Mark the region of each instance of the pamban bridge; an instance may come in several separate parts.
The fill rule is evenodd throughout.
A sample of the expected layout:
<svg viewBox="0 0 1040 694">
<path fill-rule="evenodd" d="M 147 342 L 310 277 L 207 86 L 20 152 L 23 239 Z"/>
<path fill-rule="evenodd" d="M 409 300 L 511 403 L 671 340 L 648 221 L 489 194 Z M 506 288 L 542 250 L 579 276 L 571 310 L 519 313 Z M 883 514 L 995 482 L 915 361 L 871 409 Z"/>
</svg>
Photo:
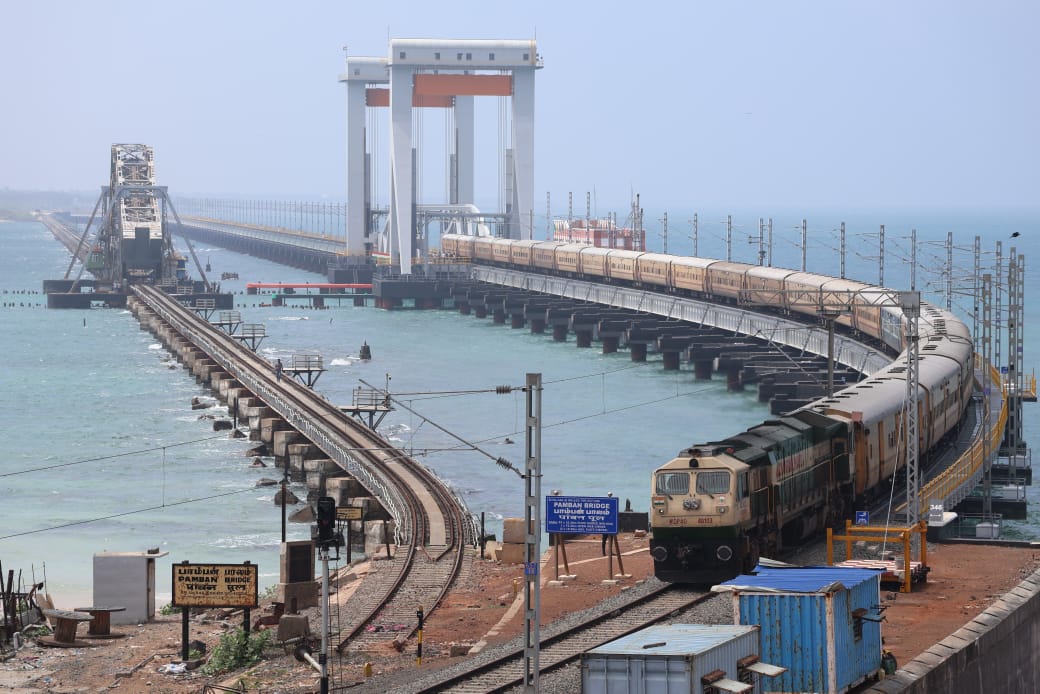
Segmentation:
<svg viewBox="0 0 1040 694">
<path fill-rule="evenodd" d="M 953 287 L 952 238 L 947 240 L 946 312 L 955 292 L 969 292 L 976 311 L 963 321 L 972 343 L 973 392 L 954 446 L 943 454 L 918 448 L 930 425 L 927 339 L 918 339 L 936 308 L 912 288 L 894 290 L 845 278 L 845 227 L 834 278 L 805 272 L 805 225 L 801 269 L 772 267 L 772 229 L 760 224 L 758 265 L 667 254 L 647 252 L 641 207 L 632 205 L 628 225 L 571 213 L 554 218 L 548 195 L 544 212 L 535 209 L 534 115 L 535 75 L 543 66 L 534 41 L 392 39 L 387 57 L 348 57 L 340 80 L 347 90 L 346 203 L 180 198 L 155 181 L 154 152 L 145 144 L 113 144 L 109 178 L 92 212 L 48 212 L 40 218 L 73 255 L 64 278 L 45 281 L 49 307 L 125 306 L 272 448 L 279 463 L 308 478 L 321 499 L 332 499 L 348 528 L 359 519 L 338 502 L 349 499 L 391 529 L 394 570 L 369 603 L 335 620 L 324 633 L 332 673 L 336 656 L 369 640 L 394 636 L 365 631 L 377 614 L 412 623 L 416 607 L 433 612 L 481 534 L 461 500 L 420 464 L 385 441 L 376 428 L 394 402 L 389 391 L 360 392 L 352 406 L 340 409 L 314 391 L 323 366 L 320 354 L 293 360 L 277 373 L 255 351 L 265 335 L 263 324 L 247 324 L 198 259 L 192 242 L 203 242 L 325 275 L 325 282 L 248 284 L 274 306 L 304 303 L 320 308 L 344 301 L 386 309 L 452 309 L 590 348 L 598 340 L 604 352 L 627 350 L 637 362 L 656 352 L 667 370 L 689 367 L 698 379 L 720 370 L 733 390 L 753 381 L 777 418 L 897 369 L 900 386 L 890 405 L 900 425 L 889 435 L 899 468 L 898 530 L 926 530 L 929 542 L 1002 542 L 1001 519 L 1024 517 L 1031 459 L 1022 431 L 1022 403 L 1035 401 L 1035 378 L 1023 374 L 1024 258 L 1013 248 L 983 252 L 978 236 L 971 251 L 974 264 Z M 872 691 L 1025 691 L 1040 688 L 1039 576 L 1033 576 L 961 630 L 874 685 Z M 508 136 L 500 135 L 501 211 L 483 211 L 475 204 L 475 96 L 508 102 Z M 501 668 L 509 677 L 472 671 L 470 691 L 493 691 L 504 682 L 536 688 L 538 673 L 590 649 L 587 643 L 559 661 L 543 658 L 536 619 L 540 580 L 537 571 L 524 579 L 526 644 Z M 438 109 L 450 126 L 447 199 L 439 203 L 419 202 L 413 120 L 418 109 Z M 542 528 L 538 421 L 540 377 L 529 373 L 526 466 L 512 470 L 526 482 L 524 528 Z M 381 115 L 389 123 L 389 206 L 376 204 L 372 121 Z M 918 543 L 905 542 L 908 559 L 879 558 L 875 567 L 912 588 L 927 576 Z M 312 571 L 278 586 L 284 602 L 315 603 L 313 556 L 329 550 L 305 542 Z M 748 691 L 777 672 L 752 668 L 746 673 L 708 681 L 703 691 Z M 521 532 L 517 560 L 538 563 L 541 532 Z M 699 266 L 704 279 L 700 292 L 681 288 L 677 268 Z M 876 334 L 865 336 L 855 312 L 865 302 L 880 319 Z M 665 279 L 650 279 L 651 261 L 667 269 Z M 729 290 L 722 287 L 723 272 L 741 277 Z M 808 276 L 820 279 L 815 292 L 805 290 Z"/>
</svg>

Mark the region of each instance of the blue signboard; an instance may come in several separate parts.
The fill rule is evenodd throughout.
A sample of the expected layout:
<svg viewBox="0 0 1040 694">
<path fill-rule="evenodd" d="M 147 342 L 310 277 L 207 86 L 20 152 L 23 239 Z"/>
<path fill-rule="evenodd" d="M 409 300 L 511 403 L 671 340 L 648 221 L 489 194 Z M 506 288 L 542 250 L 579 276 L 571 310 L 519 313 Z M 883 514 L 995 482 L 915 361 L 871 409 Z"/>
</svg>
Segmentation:
<svg viewBox="0 0 1040 694">
<path fill-rule="evenodd" d="M 860 525 L 865 526 L 869 525 L 869 512 L 865 511 L 855 511 L 855 525 L 860 526 Z"/>
<path fill-rule="evenodd" d="M 616 534 L 618 530 L 618 499 L 613 497 L 546 496 L 546 531 L 550 533 L 571 534 Z"/>
</svg>

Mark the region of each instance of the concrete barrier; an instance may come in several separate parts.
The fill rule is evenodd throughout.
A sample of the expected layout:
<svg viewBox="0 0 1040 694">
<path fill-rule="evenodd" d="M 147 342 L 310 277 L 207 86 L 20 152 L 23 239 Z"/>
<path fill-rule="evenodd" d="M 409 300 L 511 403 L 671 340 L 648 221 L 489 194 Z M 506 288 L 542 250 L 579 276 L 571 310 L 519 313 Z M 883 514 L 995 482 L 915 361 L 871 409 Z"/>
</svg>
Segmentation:
<svg viewBox="0 0 1040 694">
<path fill-rule="evenodd" d="M 955 692 L 959 694 L 988 694 L 992 692 L 1040 692 L 1040 658 L 1035 657 L 1040 650 L 1040 570 L 1038 570 L 953 634 L 931 647 L 890 676 L 865 691 L 873 694 Z"/>
</svg>

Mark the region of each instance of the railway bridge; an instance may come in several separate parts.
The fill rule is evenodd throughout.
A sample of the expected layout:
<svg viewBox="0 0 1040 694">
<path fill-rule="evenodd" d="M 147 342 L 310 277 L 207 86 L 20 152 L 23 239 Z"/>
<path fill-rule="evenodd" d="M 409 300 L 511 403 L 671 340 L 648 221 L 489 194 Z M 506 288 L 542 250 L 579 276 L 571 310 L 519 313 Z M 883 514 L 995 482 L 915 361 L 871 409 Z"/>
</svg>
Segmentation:
<svg viewBox="0 0 1040 694">
<path fill-rule="evenodd" d="M 346 475 L 358 482 L 394 520 L 395 550 L 389 571 L 381 571 L 379 584 L 369 592 L 370 602 L 355 609 L 333 626 L 333 637 L 339 636 L 339 648 L 364 647 L 364 640 L 389 640 L 396 635 L 391 629 L 364 629 L 376 620 L 390 624 L 409 623 L 417 605 L 431 612 L 447 591 L 461 567 L 465 549 L 475 543 L 475 525 L 463 502 L 428 470 L 309 387 L 275 372 L 268 362 L 218 325 L 231 323 L 223 319 L 215 326 L 202 315 L 206 308 L 184 306 L 154 286 L 135 285 L 129 307 L 145 327 L 153 331 L 199 378 L 227 401 L 229 408 L 249 418 L 250 426 L 272 442 L 276 458 L 288 459 L 291 448 L 305 460 L 304 467 L 326 471 L 329 477 Z M 288 592 L 291 587 L 281 583 L 281 590 Z M 337 504 L 346 505 L 346 499 L 337 499 Z"/>
<path fill-rule="evenodd" d="M 763 341 L 779 349 L 832 357 L 830 368 L 846 368 L 868 376 L 890 364 L 893 357 L 884 350 L 829 331 L 823 325 L 811 325 L 746 309 L 653 292 L 486 266 L 438 264 L 413 267 L 413 275 L 399 276 L 386 269 L 371 278 L 358 276 L 358 264 L 338 265 L 346 250 L 342 237 L 287 230 L 279 227 L 185 216 L 182 232 L 216 244 L 313 271 L 326 272 L 330 282 L 371 281 L 374 305 L 391 309 L 408 301 L 423 309 L 455 304 L 465 312 L 471 308 L 466 298 L 453 295 L 453 287 L 474 280 L 496 288 L 471 307 L 479 314 L 491 311 L 497 320 L 510 320 L 515 327 L 529 321 L 532 330 L 552 329 L 556 340 L 572 329 L 584 347 L 593 333 L 602 339 L 604 350 L 617 349 L 614 333 L 625 332 L 634 360 L 644 356 L 647 342 L 664 352 L 666 368 L 677 368 L 681 356 L 693 361 L 693 342 L 682 333 L 670 339 L 664 334 L 679 324 L 694 324 Z M 986 408 L 979 405 L 979 421 L 972 444 L 938 477 L 921 486 L 919 517 L 926 517 L 929 505 L 941 501 L 947 510 L 971 498 L 984 473 L 983 448 L 995 457 L 999 446 L 982 446 L 983 431 L 999 444 L 1008 415 L 1008 404 L 999 374 L 977 364 L 976 374 L 989 396 Z M 650 327 L 641 333 L 639 319 L 651 319 Z M 989 419 L 983 423 L 983 409 L 989 412 Z M 1005 508 L 1025 507 L 1013 502 Z"/>
</svg>

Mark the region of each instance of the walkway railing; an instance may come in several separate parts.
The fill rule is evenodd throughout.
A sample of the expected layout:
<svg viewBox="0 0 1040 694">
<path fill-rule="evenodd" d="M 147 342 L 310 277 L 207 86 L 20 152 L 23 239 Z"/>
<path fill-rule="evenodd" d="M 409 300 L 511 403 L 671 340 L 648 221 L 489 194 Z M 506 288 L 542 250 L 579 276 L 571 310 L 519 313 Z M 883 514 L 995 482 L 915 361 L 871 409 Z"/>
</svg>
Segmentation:
<svg viewBox="0 0 1040 694">
<path fill-rule="evenodd" d="M 987 429 L 984 421 L 970 448 L 966 451 L 946 470 L 923 487 L 920 494 L 921 506 L 919 510 L 920 517 L 926 517 L 930 501 L 941 498 L 945 508 L 952 508 L 965 498 L 971 494 L 981 479 L 984 472 L 985 453 L 985 436 L 989 436 L 989 456 L 991 460 L 995 459 L 999 450 L 1008 415 L 1007 399 L 1001 396 L 1001 407 L 996 421 Z M 990 386 L 1000 384 L 1000 374 L 994 366 L 988 366 Z M 983 374 L 988 370 L 983 366 Z M 984 392 L 991 390 L 985 387 Z"/>
</svg>

